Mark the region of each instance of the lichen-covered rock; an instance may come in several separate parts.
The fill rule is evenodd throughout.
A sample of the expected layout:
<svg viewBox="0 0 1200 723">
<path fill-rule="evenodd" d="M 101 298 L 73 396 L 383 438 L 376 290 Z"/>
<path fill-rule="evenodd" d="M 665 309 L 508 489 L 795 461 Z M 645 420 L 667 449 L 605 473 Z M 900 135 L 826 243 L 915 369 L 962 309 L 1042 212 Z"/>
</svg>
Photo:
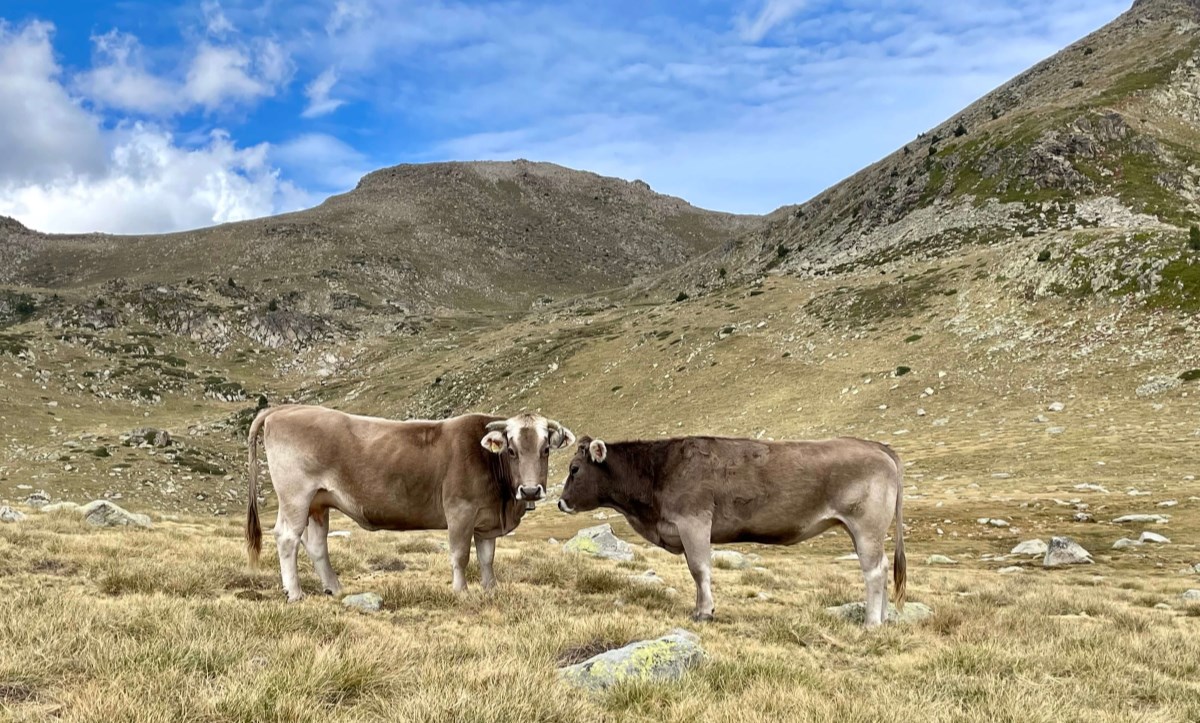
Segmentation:
<svg viewBox="0 0 1200 723">
<path fill-rule="evenodd" d="M 1048 547 L 1043 563 L 1043 567 L 1049 568 L 1075 564 L 1091 564 L 1093 561 L 1089 552 L 1077 543 L 1069 538 L 1063 537 L 1053 537 Z"/>
<path fill-rule="evenodd" d="M 611 525 L 607 523 L 581 530 L 563 545 L 563 550 L 567 552 L 580 553 L 602 558 L 621 561 L 632 561 L 634 554 L 632 546 L 616 537 L 613 533 Z"/>
<path fill-rule="evenodd" d="M 1170 520 L 1170 515 L 1154 514 L 1127 514 L 1116 518 L 1112 521 L 1117 524 L 1130 523 L 1146 523 L 1165 524 Z"/>
<path fill-rule="evenodd" d="M 379 594 L 372 592 L 368 592 L 351 595 L 343 598 L 342 603 L 345 607 L 358 610 L 367 613 L 373 613 L 378 612 L 381 608 L 383 600 Z"/>
<path fill-rule="evenodd" d="M 62 512 L 75 512 L 80 509 L 80 505 L 67 501 L 53 503 L 40 507 L 39 511 L 43 513 L 50 514 Z"/>
<path fill-rule="evenodd" d="M 933 616 L 933 610 L 925 604 L 917 602 L 907 602 L 903 611 L 898 610 L 894 604 L 889 603 L 887 610 L 887 622 L 892 623 L 911 623 L 921 621 Z M 853 602 L 838 606 L 827 607 L 826 612 L 854 623 L 863 624 L 866 618 L 866 608 L 864 602 Z"/>
<path fill-rule="evenodd" d="M 575 685 L 593 690 L 603 690 L 620 683 L 631 682 L 670 681 L 679 679 L 689 670 L 702 662 L 706 657 L 697 635 L 681 629 L 677 629 L 659 639 L 637 642 L 600 654 L 580 663 L 562 668 L 558 671 L 563 679 Z"/>
<path fill-rule="evenodd" d="M 0 506 L 0 522 L 5 523 L 19 522 L 24 520 L 26 517 L 23 513 L 8 506 Z"/>
<path fill-rule="evenodd" d="M 96 500 L 85 505 L 78 510 L 86 522 L 95 526 L 113 527 L 132 526 L 147 528 L 151 527 L 151 521 L 148 515 L 132 513 L 107 500 Z"/>
</svg>

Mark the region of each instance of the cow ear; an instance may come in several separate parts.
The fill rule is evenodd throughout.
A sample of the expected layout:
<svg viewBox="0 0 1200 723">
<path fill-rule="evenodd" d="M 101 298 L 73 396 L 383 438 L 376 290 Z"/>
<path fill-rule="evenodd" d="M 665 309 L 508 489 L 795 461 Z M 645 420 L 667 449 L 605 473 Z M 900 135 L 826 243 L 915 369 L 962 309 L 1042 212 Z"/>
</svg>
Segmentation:
<svg viewBox="0 0 1200 723">
<path fill-rule="evenodd" d="M 482 438 L 481 444 L 484 448 L 493 453 L 498 454 L 506 449 L 507 443 L 504 434 L 499 431 L 491 431 Z"/>
<path fill-rule="evenodd" d="M 551 433 L 550 442 L 550 446 L 555 449 L 562 449 L 574 445 L 576 440 L 575 436 L 567 427 L 561 427 Z"/>
<path fill-rule="evenodd" d="M 601 440 L 597 439 L 590 442 L 588 449 L 589 455 L 593 462 L 598 463 L 603 463 L 607 456 L 607 445 Z"/>
</svg>

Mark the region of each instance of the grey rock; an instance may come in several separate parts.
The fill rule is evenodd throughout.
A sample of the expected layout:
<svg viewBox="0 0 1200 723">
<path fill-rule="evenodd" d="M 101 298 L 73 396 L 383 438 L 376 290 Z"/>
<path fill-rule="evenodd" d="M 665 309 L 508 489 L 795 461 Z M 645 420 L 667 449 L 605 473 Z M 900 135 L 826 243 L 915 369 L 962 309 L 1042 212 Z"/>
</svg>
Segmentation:
<svg viewBox="0 0 1200 723">
<path fill-rule="evenodd" d="M 152 526 L 150 518 L 143 514 L 131 513 L 110 501 L 106 500 L 96 500 L 85 505 L 78 510 L 86 522 L 95 526 L 111 527 L 132 526 L 147 528 Z"/>
<path fill-rule="evenodd" d="M 631 561 L 634 556 L 633 547 L 614 535 L 610 524 L 605 524 L 583 529 L 563 545 L 564 552 L 569 552 L 586 554 L 601 558 L 622 561 Z"/>
<path fill-rule="evenodd" d="M 754 595 L 754 599 L 761 601 L 769 601 L 773 599 L 772 595 L 764 591 L 759 591 Z"/>
<path fill-rule="evenodd" d="M 580 663 L 559 669 L 559 675 L 566 681 L 577 686 L 593 690 L 603 690 L 623 682 L 661 682 L 678 680 L 705 659 L 705 653 L 696 634 L 677 628 L 669 634 L 654 640 L 640 641 L 600 654 Z"/>
<path fill-rule="evenodd" d="M 366 592 L 345 597 L 342 601 L 343 606 L 363 612 L 368 613 L 380 612 L 383 600 L 379 594 L 372 592 Z"/>
<path fill-rule="evenodd" d="M 68 501 L 58 502 L 42 506 L 39 511 L 46 514 L 50 514 L 62 512 L 75 512 L 80 509 L 80 505 Z"/>
<path fill-rule="evenodd" d="M 1170 543 L 1170 539 L 1160 534 L 1149 531 L 1143 531 L 1140 536 L 1139 542 L 1144 543 L 1151 543 L 1166 544 Z"/>
<path fill-rule="evenodd" d="M 1135 548 L 1141 546 L 1142 542 L 1128 538 L 1121 538 L 1113 544 L 1112 548 L 1117 550 Z"/>
<path fill-rule="evenodd" d="M 340 538 L 347 539 L 351 537 L 351 532 L 346 530 L 340 530 L 338 531 L 332 531 L 328 533 L 328 538 Z"/>
<path fill-rule="evenodd" d="M 1095 517 L 1090 513 L 1081 511 L 1074 514 L 1073 519 L 1075 522 L 1086 523 L 1090 523 L 1095 522 Z"/>
<path fill-rule="evenodd" d="M 1103 494 L 1109 494 L 1109 491 L 1104 487 L 1100 485 L 1092 483 L 1081 483 L 1074 486 L 1075 489 L 1080 490 L 1094 491 Z"/>
<path fill-rule="evenodd" d="M 1158 514 L 1127 514 L 1116 518 L 1112 521 L 1119 524 L 1126 523 L 1150 523 L 1163 524 L 1169 522 L 1170 516 Z"/>
<path fill-rule="evenodd" d="M 1065 409 L 1065 405 L 1060 402 L 1053 402 L 1047 406 L 1048 411 L 1058 413 L 1056 412 L 1061 412 Z"/>
<path fill-rule="evenodd" d="M 1034 539 L 1021 542 L 1010 551 L 1010 555 L 1044 556 L 1048 549 L 1048 546 L 1042 539 Z"/>
<path fill-rule="evenodd" d="M 1024 572 L 1024 568 L 1017 566 L 1008 566 L 999 569 L 998 572 L 1000 574 L 1015 574 Z"/>
<path fill-rule="evenodd" d="M 1200 602 L 1200 589 L 1189 589 L 1182 594 L 1182 599 L 1189 602 Z"/>
<path fill-rule="evenodd" d="M 959 563 L 957 561 L 947 556 L 938 554 L 934 554 L 929 556 L 926 560 L 926 564 L 931 565 L 954 565 Z"/>
<path fill-rule="evenodd" d="M 1064 537 L 1052 537 L 1043 561 L 1043 567 L 1050 568 L 1076 564 L 1091 564 L 1093 561 L 1090 553 L 1072 539 Z"/>
<path fill-rule="evenodd" d="M 10 523 L 23 521 L 27 517 L 23 513 L 8 506 L 0 506 L 0 522 L 5 523 Z"/>
<path fill-rule="evenodd" d="M 142 444 L 146 444 L 156 447 L 167 447 L 173 444 L 173 440 L 171 436 L 167 431 L 153 428 L 141 428 L 133 430 L 129 434 L 129 439 L 130 443 L 136 446 Z"/>
<path fill-rule="evenodd" d="M 1007 521 L 999 518 L 978 518 L 977 522 L 980 524 L 1001 528 L 1009 527 L 1010 525 Z"/>
<path fill-rule="evenodd" d="M 1046 430 L 1048 434 L 1055 435 L 1060 435 L 1066 432 L 1065 427 L 1057 426 L 1053 427 L 1050 427 Z"/>
<path fill-rule="evenodd" d="M 51 502 L 51 496 L 43 490 L 39 490 L 27 496 L 24 502 L 31 507 L 36 508 L 40 508 Z"/>
<path fill-rule="evenodd" d="M 1152 397 L 1178 388 L 1183 383 L 1178 377 L 1164 377 L 1151 378 L 1145 383 L 1137 387 L 1135 392 L 1138 397 Z"/>
<path fill-rule="evenodd" d="M 933 610 L 923 603 L 915 602 L 907 602 L 902 613 L 890 602 L 887 609 L 887 621 L 891 623 L 908 623 L 917 622 L 927 619 L 933 615 Z M 840 606 L 826 607 L 826 613 L 860 624 L 865 622 L 865 602 L 852 602 Z"/>
<path fill-rule="evenodd" d="M 1050 419 L 1043 414 L 1038 414 L 1033 420 L 1034 422 L 1039 423 L 1047 423 Z"/>
<path fill-rule="evenodd" d="M 728 550 L 716 550 L 711 553 L 711 558 L 713 566 L 719 569 L 726 569 L 741 570 L 750 568 L 752 564 L 751 560 L 746 556 L 736 551 Z"/>
<path fill-rule="evenodd" d="M 1173 499 L 1169 500 L 1164 500 L 1157 503 L 1156 506 L 1160 508 L 1167 508 L 1174 507 L 1178 505 L 1178 501 Z"/>
<path fill-rule="evenodd" d="M 666 585 L 665 580 L 659 576 L 652 569 L 640 574 L 632 574 L 628 576 L 629 581 L 636 584 L 655 585 Z"/>
</svg>

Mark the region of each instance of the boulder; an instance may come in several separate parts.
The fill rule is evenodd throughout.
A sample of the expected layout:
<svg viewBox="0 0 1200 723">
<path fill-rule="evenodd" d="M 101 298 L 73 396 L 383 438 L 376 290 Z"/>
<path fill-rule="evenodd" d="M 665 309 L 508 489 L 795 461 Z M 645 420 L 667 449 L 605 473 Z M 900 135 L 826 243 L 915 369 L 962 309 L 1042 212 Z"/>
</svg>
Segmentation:
<svg viewBox="0 0 1200 723">
<path fill-rule="evenodd" d="M 633 547 L 614 535 L 610 524 L 606 523 L 601 525 L 583 529 L 563 545 L 564 552 L 582 553 L 601 558 L 622 561 L 631 561 L 634 556 Z"/>
<path fill-rule="evenodd" d="M 689 670 L 700 664 L 706 657 L 697 635 L 681 629 L 676 629 L 669 634 L 657 639 L 632 643 L 623 647 L 600 654 L 580 663 L 559 669 L 559 675 L 565 680 L 577 686 L 593 690 L 603 690 L 623 682 L 657 682 L 678 680 Z"/>
<path fill-rule="evenodd" d="M 1048 545 L 1040 539 L 1034 539 L 1021 542 L 1011 550 L 1010 554 L 1015 555 L 1042 556 L 1048 551 Z"/>
<path fill-rule="evenodd" d="M 27 505 L 33 508 L 40 508 L 50 503 L 51 499 L 50 495 L 43 490 L 39 490 L 26 497 L 25 502 Z"/>
<path fill-rule="evenodd" d="M 378 612 L 381 608 L 383 600 L 379 594 L 372 592 L 366 592 L 348 596 L 342 599 L 342 603 L 345 607 L 358 610 L 365 613 L 373 613 Z"/>
<path fill-rule="evenodd" d="M 80 505 L 68 501 L 58 502 L 42 506 L 39 511 L 46 514 L 50 514 L 62 512 L 75 512 L 80 509 Z"/>
<path fill-rule="evenodd" d="M 1182 600 L 1189 602 L 1200 602 L 1200 589 L 1189 589 L 1182 594 Z"/>
<path fill-rule="evenodd" d="M 1143 531 L 1139 538 L 1139 542 L 1144 543 L 1149 543 L 1166 544 L 1170 543 L 1170 539 L 1160 534 L 1149 531 Z"/>
<path fill-rule="evenodd" d="M 938 554 L 934 554 L 929 556 L 926 560 L 926 565 L 954 565 L 959 563 L 957 561 L 947 556 Z"/>
<path fill-rule="evenodd" d="M 933 610 L 926 605 L 918 602 L 907 602 L 902 613 L 894 604 L 889 602 L 886 615 L 888 623 L 909 623 L 921 621 L 933 616 Z M 842 605 L 825 608 L 827 613 L 855 623 L 861 624 L 865 622 L 865 602 L 853 602 Z"/>
<path fill-rule="evenodd" d="M 8 506 L 0 506 L 0 523 L 10 523 L 23 521 L 26 517 L 23 513 Z"/>
<path fill-rule="evenodd" d="M 1077 543 L 1069 538 L 1063 537 L 1052 537 L 1043 562 L 1043 567 L 1050 568 L 1076 564 L 1091 564 L 1093 561 L 1090 553 Z"/>
<path fill-rule="evenodd" d="M 151 527 L 151 520 L 147 515 L 132 513 L 107 500 L 96 500 L 85 505 L 78 510 L 86 522 L 95 526 L 110 527 L 133 526 L 145 528 Z"/>
</svg>

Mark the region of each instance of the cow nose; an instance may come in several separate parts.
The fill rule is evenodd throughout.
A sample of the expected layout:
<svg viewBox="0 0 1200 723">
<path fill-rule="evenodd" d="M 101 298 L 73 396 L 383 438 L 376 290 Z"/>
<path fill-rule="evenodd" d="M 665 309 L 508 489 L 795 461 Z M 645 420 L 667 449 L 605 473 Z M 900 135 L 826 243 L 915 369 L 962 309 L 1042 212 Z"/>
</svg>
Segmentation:
<svg viewBox="0 0 1200 723">
<path fill-rule="evenodd" d="M 572 513 L 573 511 L 570 507 L 564 500 L 560 499 L 558 502 L 558 507 L 561 512 L 568 513 Z"/>
<path fill-rule="evenodd" d="M 543 489 L 541 485 L 535 486 L 522 486 L 520 489 L 522 499 L 529 500 L 539 500 L 543 495 Z"/>
</svg>

